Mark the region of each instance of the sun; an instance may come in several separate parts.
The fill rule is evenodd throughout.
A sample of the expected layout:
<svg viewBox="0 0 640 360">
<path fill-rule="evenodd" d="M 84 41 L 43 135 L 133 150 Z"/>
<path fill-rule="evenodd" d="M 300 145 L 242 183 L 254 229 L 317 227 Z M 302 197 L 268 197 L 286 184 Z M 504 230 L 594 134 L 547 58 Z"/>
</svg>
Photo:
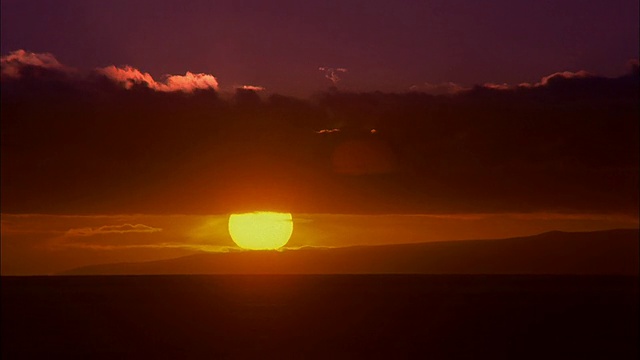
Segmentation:
<svg viewBox="0 0 640 360">
<path fill-rule="evenodd" d="M 234 242 L 241 248 L 255 250 L 262 250 L 277 249 L 285 245 L 289 240 L 293 231 L 293 222 L 291 213 L 263 212 L 250 212 L 252 213 L 230 214 L 228 225 L 229 232 Z"/>
</svg>

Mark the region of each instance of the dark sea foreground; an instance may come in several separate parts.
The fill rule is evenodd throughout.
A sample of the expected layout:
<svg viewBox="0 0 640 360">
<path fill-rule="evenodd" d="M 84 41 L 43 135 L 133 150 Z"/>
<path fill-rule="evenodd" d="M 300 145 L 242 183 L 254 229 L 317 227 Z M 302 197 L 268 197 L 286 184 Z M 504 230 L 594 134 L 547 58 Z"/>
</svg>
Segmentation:
<svg viewBox="0 0 640 360">
<path fill-rule="evenodd" d="M 116 276 L 2 277 L 2 359 L 123 358 L 140 359 L 237 358 L 291 358 L 356 359 L 360 358 L 489 359 L 503 358 L 614 359 L 638 359 L 639 295 L 637 277 L 583 276 L 341 275 L 226 275 L 222 276 Z"/>
</svg>

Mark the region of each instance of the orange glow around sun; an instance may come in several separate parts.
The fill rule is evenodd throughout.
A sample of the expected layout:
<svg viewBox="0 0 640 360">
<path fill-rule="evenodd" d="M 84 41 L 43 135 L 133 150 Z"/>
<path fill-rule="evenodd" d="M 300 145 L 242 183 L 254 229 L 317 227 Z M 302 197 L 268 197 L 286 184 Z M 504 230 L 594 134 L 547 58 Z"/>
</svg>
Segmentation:
<svg viewBox="0 0 640 360">
<path fill-rule="evenodd" d="M 289 240 L 293 231 L 293 222 L 291 213 L 261 212 L 251 212 L 253 213 L 233 214 L 230 215 L 228 225 L 229 232 L 234 242 L 240 247 L 244 249 L 257 250 L 268 250 L 277 249 L 285 245 Z"/>
</svg>

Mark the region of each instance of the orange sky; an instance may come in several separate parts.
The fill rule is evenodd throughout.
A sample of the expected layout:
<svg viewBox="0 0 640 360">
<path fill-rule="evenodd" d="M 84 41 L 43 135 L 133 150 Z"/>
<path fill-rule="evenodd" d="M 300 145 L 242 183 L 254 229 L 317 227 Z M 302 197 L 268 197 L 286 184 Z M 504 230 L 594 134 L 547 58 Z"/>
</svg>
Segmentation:
<svg viewBox="0 0 640 360">
<path fill-rule="evenodd" d="M 288 247 L 329 247 L 511 237 L 536 234 L 553 230 L 582 231 L 638 227 L 639 132 L 638 113 L 638 59 L 632 59 L 626 72 L 613 77 L 562 67 L 540 74 L 537 81 L 514 84 L 487 82 L 473 86 L 453 86 L 443 94 L 413 88 L 402 93 L 350 92 L 335 87 L 306 99 L 270 93 L 257 86 L 236 85 L 234 93 L 221 91 L 214 75 L 186 70 L 160 79 L 126 64 L 82 70 L 59 61 L 54 53 L 17 50 L 1 56 L 1 121 L 2 274 L 51 274 L 84 265 L 166 259 L 203 251 L 237 251 L 227 232 L 227 215 L 208 215 L 268 210 L 294 213 L 294 231 Z M 336 83 L 337 68 L 324 74 Z"/>
<path fill-rule="evenodd" d="M 91 215 L 75 216 L 24 214 L 2 214 L 2 275 L 52 274 L 80 266 L 105 263 L 149 261 L 177 257 L 200 251 L 231 251 L 238 250 L 227 232 L 227 215 L 109 215 L 99 216 Z M 286 247 L 293 248 L 305 246 L 331 247 L 475 239 L 502 238 L 536 234 L 551 230 L 574 231 L 588 231 L 618 228 L 638 228 L 637 217 L 618 215 L 530 213 L 510 214 L 405 215 L 360 215 L 294 214 L 294 232 Z"/>
</svg>

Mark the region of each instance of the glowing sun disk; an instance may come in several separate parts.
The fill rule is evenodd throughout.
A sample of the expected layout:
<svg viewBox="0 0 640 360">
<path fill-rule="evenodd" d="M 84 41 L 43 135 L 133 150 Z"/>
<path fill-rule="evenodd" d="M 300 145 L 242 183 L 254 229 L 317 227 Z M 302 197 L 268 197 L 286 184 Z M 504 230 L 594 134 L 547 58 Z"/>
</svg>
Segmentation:
<svg viewBox="0 0 640 360">
<path fill-rule="evenodd" d="M 292 215 L 288 213 L 264 212 L 251 212 L 253 213 L 233 214 L 230 215 L 228 225 L 229 232 L 234 242 L 240 247 L 245 249 L 260 250 L 276 249 L 285 245 L 288 241 L 293 231 L 293 226 Z"/>
</svg>

